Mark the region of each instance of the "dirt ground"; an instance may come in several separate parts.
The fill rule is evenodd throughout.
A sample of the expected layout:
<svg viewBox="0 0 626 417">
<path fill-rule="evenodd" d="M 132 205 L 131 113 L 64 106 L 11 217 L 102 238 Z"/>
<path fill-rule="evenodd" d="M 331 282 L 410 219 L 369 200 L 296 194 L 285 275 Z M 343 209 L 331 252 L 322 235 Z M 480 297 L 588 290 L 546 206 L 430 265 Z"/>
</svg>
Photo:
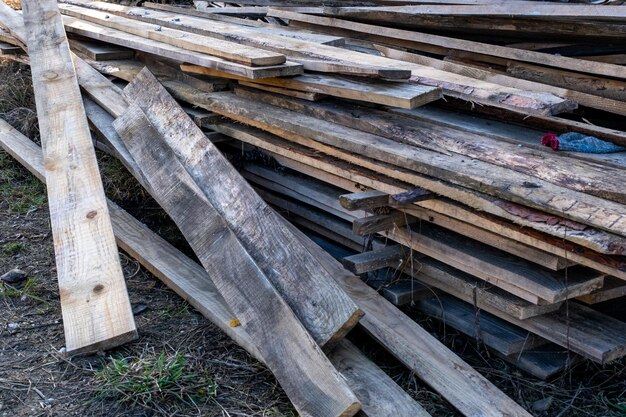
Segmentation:
<svg viewBox="0 0 626 417">
<path fill-rule="evenodd" d="M 0 417 L 53 416 L 293 416 L 294 412 L 284 394 L 269 371 L 250 357 L 219 330 L 127 255 L 120 253 L 131 301 L 135 309 L 139 338 L 121 348 L 88 356 L 68 357 L 63 352 L 64 341 L 45 191 L 44 187 L 4 151 L 0 151 L 0 275 L 16 267 L 27 273 L 28 279 L 16 285 L 0 285 Z M 435 322 L 407 310 L 425 327 L 505 392 L 537 416 L 564 417 L 576 416 L 601 417 L 626 416 L 626 381 L 623 361 L 603 368 L 585 360 L 551 382 L 543 382 L 530 377 L 490 354 L 479 344 Z M 107 195 L 186 253 L 192 255 L 175 226 L 114 159 L 99 153 L 101 172 Z M 0 61 L 0 115 L 29 137 L 37 139 L 37 127 L 28 67 Z M 434 416 L 460 416 L 450 406 L 361 332 L 356 331 L 349 337 Z"/>
</svg>

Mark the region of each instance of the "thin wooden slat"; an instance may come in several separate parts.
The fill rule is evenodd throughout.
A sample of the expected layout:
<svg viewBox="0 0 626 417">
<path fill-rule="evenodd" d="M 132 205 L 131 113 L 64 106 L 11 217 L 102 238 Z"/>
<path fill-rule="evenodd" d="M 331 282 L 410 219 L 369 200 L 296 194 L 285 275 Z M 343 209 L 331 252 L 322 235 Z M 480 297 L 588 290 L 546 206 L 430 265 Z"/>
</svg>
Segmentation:
<svg viewBox="0 0 626 417">
<path fill-rule="evenodd" d="M 256 83 L 249 82 L 240 80 L 238 83 L 243 86 L 258 89 L 275 93 L 294 97 L 305 100 L 312 101 L 317 101 L 327 96 L 325 94 L 314 92 L 301 91 Z"/>
<path fill-rule="evenodd" d="M 302 73 L 302 65 L 288 62 L 280 65 L 251 67 L 201 53 L 188 50 L 161 42 L 145 38 L 74 18 L 65 15 L 63 19 L 65 28 L 68 32 L 77 34 L 85 37 L 126 47 L 176 60 L 188 62 L 207 67 L 217 68 L 230 73 L 234 73 L 252 79 L 290 75 L 296 75 Z"/>
<path fill-rule="evenodd" d="M 150 123 L 141 108 L 132 103 L 126 113 L 115 121 L 114 125 L 141 171 L 155 198 L 176 222 L 222 295 L 254 342 L 268 366 L 274 374 L 300 414 L 314 416 L 352 416 L 360 409 L 360 405 L 342 378 L 330 363 L 267 278 L 257 266 L 225 222 L 209 202 L 155 128 Z"/>
<path fill-rule="evenodd" d="M 158 82 L 147 69 L 139 73 L 123 92 L 128 101 L 136 103 L 144 109 L 150 121 L 163 136 L 208 199 L 268 278 L 284 298 L 300 320 L 320 345 L 333 344 L 342 338 L 356 323 L 362 314 L 355 305 L 324 271 L 316 260 L 300 245 L 296 243 L 290 233 L 277 225 L 279 217 L 268 208 L 261 199 L 193 122 L 184 113 L 180 107 Z"/>
<path fill-rule="evenodd" d="M 23 9 L 37 110 L 44 151 L 45 168 L 52 232 L 55 244 L 55 253 L 67 352 L 76 353 L 108 349 L 135 339 L 137 334 L 107 207 L 99 172 L 69 48 L 56 1 L 25 2 Z"/>
<path fill-rule="evenodd" d="M 111 201 L 108 201 L 113 228 L 118 245 L 138 261 L 143 266 L 211 321 L 258 360 L 263 362 L 263 358 L 242 326 L 232 326 L 234 316 L 213 284 L 205 269 L 200 266 Z M 421 406 L 411 398 L 389 377 L 345 339 L 331 353 L 329 357 L 334 366 L 341 371 L 351 389 L 355 392 L 362 403 L 362 411 L 370 417 L 394 417 L 398 415 L 428 417 Z M 0 146 L 15 158 L 41 181 L 45 181 L 42 153 L 39 147 L 15 130 L 0 130 Z M 113 119 L 97 105 L 93 104 L 100 114 L 108 117 L 101 126 L 109 126 L 112 135 L 117 135 L 110 125 Z M 124 160 L 126 166 L 135 166 L 134 161 Z M 116 142 L 121 143 L 121 139 L 117 138 Z"/>
</svg>

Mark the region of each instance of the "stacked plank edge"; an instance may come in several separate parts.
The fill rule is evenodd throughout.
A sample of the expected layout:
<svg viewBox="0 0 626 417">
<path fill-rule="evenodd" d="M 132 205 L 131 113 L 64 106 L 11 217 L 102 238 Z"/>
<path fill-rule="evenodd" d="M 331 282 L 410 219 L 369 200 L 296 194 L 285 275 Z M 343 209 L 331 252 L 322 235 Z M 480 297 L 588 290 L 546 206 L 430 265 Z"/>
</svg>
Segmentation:
<svg viewBox="0 0 626 417">
<path fill-rule="evenodd" d="M 602 305 L 626 297 L 626 153 L 554 152 L 540 143 L 543 133 L 579 132 L 619 145 L 626 145 L 625 125 L 610 120 L 626 114 L 626 71 L 619 47 L 589 46 L 599 40 L 624 40 L 626 6 L 570 5 L 516 1 L 504 8 L 489 2 L 340 2 L 236 2 L 239 6 L 188 8 L 151 3 L 135 8 L 88 0 L 67 0 L 26 7 L 20 15 L 0 1 L 0 50 L 3 56 L 31 64 L 42 133 L 42 149 L 0 120 L 0 145 L 47 185 L 68 350 L 80 352 L 111 347 L 137 337 L 114 241 L 270 369 L 302 416 L 352 416 L 360 411 L 370 416 L 428 416 L 427 412 L 345 337 L 356 326 L 360 327 L 465 416 L 530 416 L 527 412 L 401 311 L 406 308 L 434 317 L 480 343 L 501 358 L 540 378 L 549 378 L 584 358 L 604 365 L 626 356 L 626 323 L 602 310 Z M 195 263 L 104 197 L 88 128 L 99 148 L 116 156 L 175 222 L 201 262 Z M 60 238 L 77 226 L 101 237 L 85 256 L 101 265 L 78 265 L 108 272 L 94 281 L 70 279 L 81 275 Z M 71 212 L 63 209 L 64 187 L 88 192 L 95 197 Z M 81 173 L 58 157 L 69 146 L 81 154 Z M 103 304 L 115 303 L 114 316 L 95 321 Z M 59 109 L 74 124 L 71 133 L 57 125 Z M 491 29 L 503 35 L 503 44 L 488 44 L 484 40 Z M 99 322 L 103 334 L 82 334 L 95 326 L 77 319 Z M 85 298 L 87 293 L 89 314 L 72 300 Z M 96 226 L 71 217 L 85 214 Z M 578 25 L 574 36 L 567 41 L 570 25 Z M 522 29 L 512 34 L 506 20 Z M 602 123 L 586 124 L 586 114 Z M 549 26 L 552 41 L 540 32 Z M 583 55 L 567 55 L 577 46 Z"/>
</svg>

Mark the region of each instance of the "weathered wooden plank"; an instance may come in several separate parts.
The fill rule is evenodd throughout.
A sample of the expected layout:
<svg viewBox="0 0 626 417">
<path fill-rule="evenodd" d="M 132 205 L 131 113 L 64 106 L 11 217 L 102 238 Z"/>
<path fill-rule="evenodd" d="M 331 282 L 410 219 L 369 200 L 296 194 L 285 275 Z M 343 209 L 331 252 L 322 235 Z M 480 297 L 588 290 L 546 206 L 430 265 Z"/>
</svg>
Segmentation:
<svg viewBox="0 0 626 417">
<path fill-rule="evenodd" d="M 433 288 L 425 286 L 415 280 L 401 280 L 401 281 L 388 285 L 383 288 L 383 296 L 394 305 L 401 306 L 412 303 L 417 300 L 431 297 L 438 292 Z"/>
<path fill-rule="evenodd" d="M 425 258 L 415 265 L 414 278 L 427 285 L 439 289 L 465 301 L 473 304 L 480 308 L 486 305 L 495 308 L 521 320 L 527 319 L 531 317 L 556 311 L 560 308 L 561 302 L 550 305 L 536 305 L 522 299 L 474 277 L 460 270 L 456 269 L 436 260 Z"/>
<path fill-rule="evenodd" d="M 452 232 L 422 223 L 418 232 L 401 229 L 397 229 L 382 233 L 395 241 L 456 268 L 503 289 L 534 304 L 552 304 L 574 297 L 590 293 L 602 286 L 604 275 L 590 269 L 577 266 L 563 271 L 554 272 L 541 268 L 536 265 L 507 254 L 495 248 L 489 248 L 480 242 L 465 238 Z"/>
<path fill-rule="evenodd" d="M 220 215 L 209 202 L 159 133 L 151 124 L 139 106 L 133 103 L 125 113 L 113 123 L 122 138 L 156 199 L 178 225 L 220 292 L 254 342 L 266 363 L 274 374 L 300 414 L 311 416 L 352 416 L 360 409 L 360 405 L 342 378 L 333 367 L 267 278 L 254 262 Z"/>
<path fill-rule="evenodd" d="M 586 304 L 594 304 L 626 296 L 626 284 L 623 280 L 613 277 L 606 277 L 603 287 L 593 293 L 578 297 L 577 300 L 585 303 Z"/>
<path fill-rule="evenodd" d="M 557 185 L 611 199 L 622 200 L 618 195 L 626 178 L 622 169 L 599 167 L 595 164 L 561 157 L 545 146 L 540 155 L 534 150 L 519 147 L 515 144 L 507 143 L 492 138 L 488 135 L 474 134 L 449 126 L 444 130 L 439 123 L 422 118 L 418 120 L 383 111 L 338 103 L 325 102 L 312 104 L 291 98 L 261 93 L 239 92 L 239 96 L 256 100 L 315 117 L 408 144 L 444 153 L 449 152 L 470 157 L 485 162 L 514 170 L 523 174 L 537 177 Z M 606 177 L 616 176 L 615 182 Z M 539 143 L 540 137 L 534 139 Z"/>
<path fill-rule="evenodd" d="M 392 213 L 388 214 L 373 215 L 368 217 L 358 218 L 353 221 L 353 232 L 358 235 L 363 236 L 370 234 L 389 230 L 391 229 L 407 227 L 416 220 L 412 217 L 407 217 L 405 213 L 394 211 Z"/>
<path fill-rule="evenodd" d="M 417 203 L 426 209 L 474 224 L 530 246 L 534 246 L 572 261 L 621 278 L 626 280 L 626 263 L 622 257 L 604 255 L 623 253 L 626 247 L 622 238 L 591 228 L 576 231 L 565 222 L 550 218 L 527 219 L 501 209 L 497 206 L 486 204 L 480 206 L 480 212 L 447 199 L 439 198 Z M 328 183 L 337 185 L 348 191 L 361 190 L 368 188 L 380 190 L 389 194 L 399 193 L 411 188 L 404 183 L 355 166 L 338 159 L 326 156 L 297 144 L 288 142 L 278 137 L 260 130 L 232 123 L 222 123 L 211 128 L 238 140 L 259 147 L 285 166 Z M 471 199 L 466 202 L 473 205 L 485 197 L 473 192 Z M 458 200 L 465 201 L 460 193 L 456 195 Z M 389 175 L 394 175 L 399 172 L 395 168 Z"/>
<path fill-rule="evenodd" d="M 236 319 L 215 287 L 205 269 L 200 266 L 170 244 L 147 228 L 140 222 L 112 202 L 108 201 L 113 228 L 118 245 L 138 261 L 149 271 L 162 281 L 258 360 L 263 362 L 263 358 L 242 326 L 233 326 L 232 322 Z M 421 406 L 412 399 L 389 377 L 385 374 L 348 341 L 343 340 L 329 356 L 334 366 L 341 371 L 351 389 L 355 392 L 362 404 L 362 410 L 368 417 L 396 417 L 396 410 L 403 410 L 401 415 L 427 417 L 428 413 L 423 415 Z M 40 180 L 45 181 L 42 153 L 40 148 L 17 131 L 1 131 L 0 136 L 0 146 L 29 170 Z M 129 160 L 123 162 L 128 166 L 137 166 Z M 113 142 L 122 144 L 119 137 Z M 111 125 L 111 134 L 117 135 Z M 358 373 L 347 368 L 359 369 Z M 105 122 L 110 125 L 112 118 Z"/>
<path fill-rule="evenodd" d="M 370 20 L 393 21 L 399 16 L 418 16 L 422 15 L 441 16 L 468 16 L 506 18 L 521 18 L 537 20 L 546 19 L 550 21 L 570 19 L 581 20 L 594 20 L 623 22 L 626 17 L 626 9 L 615 7 L 608 8 L 601 5 L 574 5 L 576 6 L 534 2 L 516 3 L 510 3 L 504 4 L 474 5 L 463 6 L 459 5 L 426 5 L 404 6 L 368 7 L 324 7 L 324 14 Z M 312 10 L 299 13 L 318 13 Z"/>
<path fill-rule="evenodd" d="M 311 23 L 322 26 L 328 26 L 346 29 L 359 33 L 374 33 L 381 36 L 456 50 L 474 52 L 496 57 L 560 68 L 567 68 L 574 71 L 619 78 L 626 79 L 626 69 L 617 65 L 588 61 L 538 52 L 530 51 L 483 43 L 416 32 L 407 30 L 395 29 L 348 21 L 340 19 L 309 15 L 273 9 L 268 12 L 268 16 L 270 16 Z"/>
<path fill-rule="evenodd" d="M 496 197 L 503 198 L 617 234 L 626 235 L 626 206 L 580 192 L 564 188 L 532 176 L 480 161 L 467 159 L 457 154 L 445 155 L 413 147 L 382 137 L 359 131 L 299 113 L 240 98 L 228 93 L 216 93 L 186 99 L 192 103 L 230 118 L 265 130 L 297 143 L 381 173 L 389 172 L 382 163 L 394 165 L 392 177 L 449 197 L 459 201 L 459 196 L 442 189 L 442 182 L 426 185 L 424 179 L 413 173 L 431 176 L 472 189 L 479 189 Z M 496 203 L 506 211 L 515 210 L 507 203 Z M 404 172 L 398 168 L 403 168 L 411 172 Z"/>
<path fill-rule="evenodd" d="M 285 55 L 257 48 L 190 33 L 175 29 L 159 27 L 155 25 L 105 13 L 100 11 L 71 6 L 62 8 L 63 14 L 106 27 L 145 38 L 161 42 L 187 50 L 210 55 L 251 66 L 266 66 L 279 65 L 286 62 Z"/>
<path fill-rule="evenodd" d="M 346 257 L 342 259 L 342 264 L 346 269 L 355 274 L 361 274 L 377 270 L 388 267 L 395 268 L 399 267 L 402 263 L 404 257 L 402 247 L 398 245 L 394 245 L 381 249 L 364 252 Z"/>
<path fill-rule="evenodd" d="M 357 277 L 344 270 L 339 262 L 307 238 L 306 246 L 323 264 L 330 274 L 355 301 L 365 313 L 360 325 L 399 360 L 466 416 L 501 417 L 530 417 L 530 414 L 499 390 L 495 386 L 438 341 L 414 321 L 400 311 Z M 294 230 L 301 240 L 305 235 Z"/>
<path fill-rule="evenodd" d="M 257 83 L 295 90 L 324 94 L 335 97 L 368 102 L 403 108 L 412 109 L 439 99 L 441 95 L 440 88 L 402 83 L 383 82 L 369 83 L 333 76 L 307 74 L 296 77 L 288 78 L 269 78 L 253 80 Z M 184 64 L 180 67 L 187 72 L 215 76 L 221 76 L 246 81 L 250 81 L 226 73 L 195 65 Z"/>
<path fill-rule="evenodd" d="M 439 320 L 464 334 L 481 342 L 504 355 L 510 355 L 521 352 L 524 350 L 543 345 L 547 343 L 544 339 L 539 338 L 503 320 L 484 312 L 480 312 L 473 306 L 448 295 L 441 294 L 436 297 L 418 300 L 414 303 L 416 308 L 420 311 Z"/>
<path fill-rule="evenodd" d="M 249 27 L 253 28 L 261 34 L 268 33 L 327 45 L 340 46 L 346 43 L 342 37 L 330 36 L 291 28 L 287 26 L 280 27 L 276 25 L 258 20 L 245 19 L 229 16 L 210 14 L 204 13 L 204 10 L 193 8 L 181 7 L 168 4 L 146 2 L 142 5 L 147 8 L 164 11 L 221 21 Z"/>
<path fill-rule="evenodd" d="M 538 79 L 534 80 L 522 79 L 486 69 L 474 67 L 446 60 L 442 60 L 411 53 L 380 45 L 374 47 L 387 57 L 417 64 L 430 66 L 437 69 L 509 87 L 538 92 L 548 92 L 582 105 L 619 114 L 626 115 L 626 105 L 621 101 L 582 92 L 549 84 L 546 79 Z"/>
<path fill-rule="evenodd" d="M 55 253 L 67 351 L 73 353 L 108 349 L 135 339 L 137 333 L 115 242 L 100 176 L 68 44 L 55 0 L 24 4 L 23 9 L 37 110 L 44 151 L 45 168 L 52 232 L 55 245 Z"/>
<path fill-rule="evenodd" d="M 80 39 L 70 39 L 69 42 L 71 49 L 80 54 L 87 59 L 98 61 L 134 59 L 134 51 L 130 49 L 97 42 L 88 41 Z"/>
<path fill-rule="evenodd" d="M 606 78 L 568 71 L 564 69 L 558 69 L 548 68 L 536 65 L 517 63 L 509 63 L 506 69 L 507 73 L 515 77 L 532 81 L 541 82 L 560 87 L 621 101 L 626 101 L 626 87 L 624 82 Z"/>
<path fill-rule="evenodd" d="M 352 211 L 357 210 L 364 210 L 377 208 L 387 206 L 389 202 L 389 194 L 375 190 L 365 191 L 341 195 L 339 199 L 340 204 L 345 208 Z"/>
<path fill-rule="evenodd" d="M 123 92 L 128 101 L 136 103 L 144 109 L 150 121 L 163 136 L 213 206 L 223 218 L 264 273 L 285 299 L 294 312 L 320 345 L 332 344 L 341 339 L 356 323 L 362 314 L 313 257 L 299 244 L 294 242 L 293 236 L 277 223 L 279 218 L 262 200 L 209 140 L 158 82 L 147 69 L 139 73 Z"/>
<path fill-rule="evenodd" d="M 65 28 L 68 32 L 77 34 L 89 38 L 114 44 L 180 61 L 188 62 L 205 67 L 216 68 L 226 72 L 240 75 L 250 79 L 302 74 L 302 66 L 299 64 L 286 62 L 285 64 L 277 65 L 252 67 L 198 52 L 192 51 L 150 39 L 145 38 L 74 18 L 65 15 L 63 19 Z"/>
<path fill-rule="evenodd" d="M 285 88 L 262 84 L 257 83 L 253 83 L 240 80 L 238 83 L 243 86 L 262 90 L 270 92 L 294 97 L 305 100 L 312 101 L 317 101 L 327 96 L 321 93 L 316 92 L 302 91 Z"/>
</svg>

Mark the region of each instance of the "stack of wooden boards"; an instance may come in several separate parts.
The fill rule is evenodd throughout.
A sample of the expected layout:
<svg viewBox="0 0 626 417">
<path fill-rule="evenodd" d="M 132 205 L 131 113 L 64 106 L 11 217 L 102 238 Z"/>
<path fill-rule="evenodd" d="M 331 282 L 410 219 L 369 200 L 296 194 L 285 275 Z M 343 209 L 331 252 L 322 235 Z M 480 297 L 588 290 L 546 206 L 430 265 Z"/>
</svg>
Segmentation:
<svg viewBox="0 0 626 417">
<path fill-rule="evenodd" d="M 118 244 L 202 311 L 256 357 L 268 365 L 302 415 L 352 415 L 361 408 L 369 415 L 425 415 L 425 411 L 343 338 L 357 323 L 464 415 L 523 416 L 528 414 L 353 274 L 365 275 L 394 305 L 408 304 L 479 340 L 504 358 L 540 377 L 549 377 L 581 356 L 604 364 L 626 355 L 626 324 L 599 311 L 594 305 L 626 295 L 626 196 L 624 189 L 626 154 L 555 153 L 539 143 L 544 132 L 579 132 L 624 145 L 625 131 L 588 124 L 571 112 L 579 105 L 600 121 L 625 112 L 622 91 L 626 68 L 617 63 L 555 55 L 515 46 L 487 45 L 462 24 L 454 27 L 472 41 L 390 27 L 399 14 L 411 21 L 428 22 L 423 16 L 463 16 L 481 11 L 494 21 L 501 18 L 496 8 L 462 6 L 406 6 L 321 8 L 303 0 L 274 9 L 272 2 L 246 2 L 245 7 L 197 9 L 151 4 L 136 8 L 83 0 L 65 0 L 51 17 L 69 33 L 77 79 L 85 94 L 84 109 L 101 149 L 116 155 L 177 224 L 202 263 L 202 268 L 147 231 L 136 226 L 120 208 L 110 208 Z M 578 71 L 602 87 L 577 91 L 578 83 L 564 86 L 543 75 L 539 83 L 500 67 L 540 64 L 544 71 Z M 42 171 L 40 151 L 16 139 L 20 134 L 2 125 L 1 144 L 34 172 Z M 27 43 L 20 15 L 2 5 L 0 40 L 14 46 Z M 276 212 L 300 227 L 341 259 L 346 270 Z M 535 2 L 515 1 L 522 18 L 530 19 Z M 37 55 L 9 54 L 42 70 Z M 597 15 L 619 16 L 621 6 L 605 6 Z M 223 154 L 236 161 L 240 174 Z M 558 21 L 572 18 L 563 10 Z"/>
</svg>

